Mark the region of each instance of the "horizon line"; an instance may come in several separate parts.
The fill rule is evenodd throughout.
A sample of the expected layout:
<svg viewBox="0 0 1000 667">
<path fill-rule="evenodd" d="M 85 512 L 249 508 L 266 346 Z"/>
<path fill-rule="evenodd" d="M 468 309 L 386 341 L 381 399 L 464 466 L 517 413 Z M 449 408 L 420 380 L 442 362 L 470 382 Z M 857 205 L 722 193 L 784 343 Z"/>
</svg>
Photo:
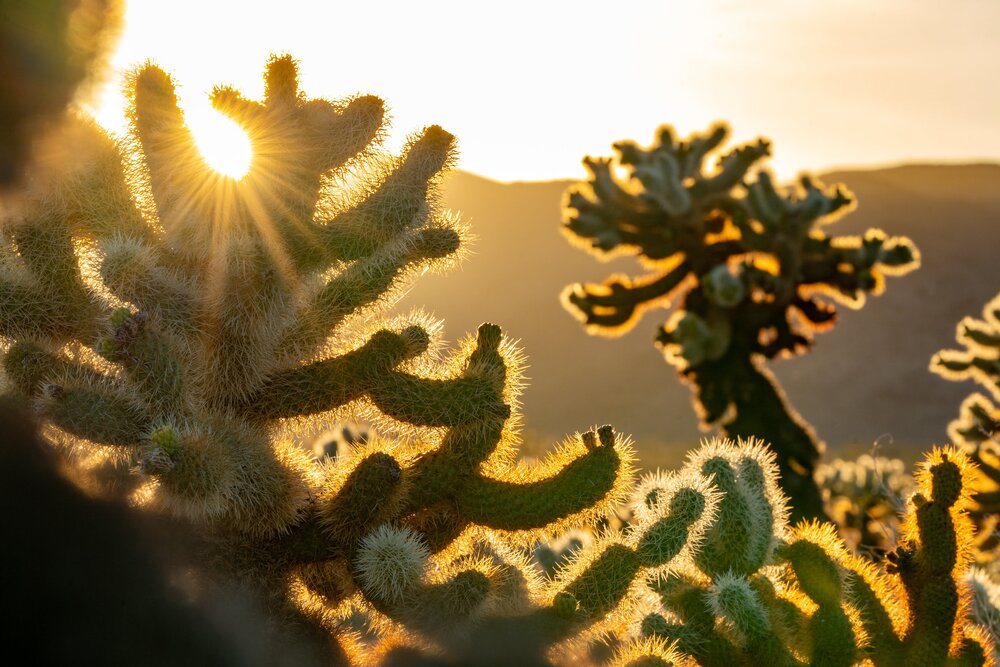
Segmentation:
<svg viewBox="0 0 1000 667">
<path fill-rule="evenodd" d="M 848 165 L 836 164 L 818 169 L 796 171 L 795 177 L 778 179 L 782 183 L 792 183 L 799 175 L 806 174 L 820 176 L 833 173 L 852 172 L 874 172 L 908 168 L 957 167 L 1000 167 L 1000 157 L 975 157 L 971 158 L 940 159 L 922 158 L 883 161 Z M 568 182 L 569 183 L 578 183 L 586 181 L 585 177 L 564 176 L 539 179 L 520 179 L 506 180 L 461 167 L 455 167 L 445 175 L 462 173 L 500 185 L 525 185 Z"/>
</svg>

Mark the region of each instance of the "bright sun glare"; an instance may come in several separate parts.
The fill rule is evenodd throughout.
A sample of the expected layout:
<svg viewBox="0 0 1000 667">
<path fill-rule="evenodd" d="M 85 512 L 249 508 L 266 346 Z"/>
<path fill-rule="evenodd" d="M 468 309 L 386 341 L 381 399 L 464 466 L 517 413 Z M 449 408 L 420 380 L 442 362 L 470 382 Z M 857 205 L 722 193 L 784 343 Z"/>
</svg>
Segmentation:
<svg viewBox="0 0 1000 667">
<path fill-rule="evenodd" d="M 396 152 L 409 132 L 436 122 L 461 140 L 461 168 L 492 178 L 518 180 L 583 177 L 582 155 L 608 155 L 611 143 L 628 137 L 646 145 L 658 123 L 672 123 L 681 134 L 704 129 L 712 120 L 727 119 L 735 131 L 733 143 L 752 140 L 759 132 L 772 138 L 778 150 L 771 164 L 783 180 L 800 170 L 913 159 L 996 158 L 1000 153 L 998 67 L 1000 63 L 1000 2 L 957 0 L 954 12 L 926 12 L 922 2 L 841 0 L 832 14 L 816 3 L 738 0 L 603 2 L 546 2 L 511 0 L 484 25 L 475 3 L 446 0 L 428 2 L 328 3 L 291 0 L 278 12 L 265 0 L 176 0 L 164 3 L 129 0 L 125 27 L 103 97 L 96 101 L 98 121 L 114 132 L 128 131 L 120 83 L 124 73 L 149 59 L 164 67 L 179 85 L 183 109 L 196 129 L 199 145 L 216 168 L 231 176 L 246 171 L 246 142 L 218 118 L 208 119 L 208 95 L 215 85 L 233 85 L 252 100 L 262 97 L 260 69 L 271 53 L 289 53 L 302 61 L 302 89 L 313 97 L 335 98 L 370 92 L 386 100 L 394 121 L 384 148 Z M 519 34 L 518 48 L 510 49 L 509 35 Z M 330 25 L 342 27 L 330 40 Z M 194 105 L 206 112 L 194 118 Z M 599 43 L 601 56 L 589 49 Z"/>
<path fill-rule="evenodd" d="M 251 159 L 251 145 L 246 133 L 233 121 L 211 108 L 204 111 L 194 113 L 188 112 L 185 117 L 198 148 L 208 165 L 222 174 L 235 179 L 241 179 L 249 170 Z"/>
</svg>

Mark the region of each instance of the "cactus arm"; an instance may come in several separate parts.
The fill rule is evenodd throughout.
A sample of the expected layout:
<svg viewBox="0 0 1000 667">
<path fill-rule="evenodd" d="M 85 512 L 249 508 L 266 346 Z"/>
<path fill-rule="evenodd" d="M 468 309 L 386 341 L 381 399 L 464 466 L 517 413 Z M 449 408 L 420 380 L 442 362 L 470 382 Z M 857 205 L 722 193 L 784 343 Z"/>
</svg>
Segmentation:
<svg viewBox="0 0 1000 667">
<path fill-rule="evenodd" d="M 499 350 L 501 341 L 500 328 L 491 324 L 483 324 L 479 329 L 475 348 L 470 355 L 465 369 L 459 377 L 441 380 L 421 378 L 404 372 L 385 374 L 369 389 L 369 396 L 382 412 L 396 419 L 417 425 L 454 427 L 486 420 L 505 419 L 510 415 L 510 407 L 504 403 L 502 394 L 506 375 L 506 364 Z"/>
<path fill-rule="evenodd" d="M 689 478 L 680 478 L 663 488 L 650 510 L 637 525 L 626 543 L 610 539 L 592 560 L 573 564 L 572 568 L 560 573 L 560 591 L 553 597 L 552 608 L 555 614 L 579 623 L 588 624 L 606 617 L 621 604 L 630 591 L 641 572 L 662 571 L 683 553 L 689 542 L 698 543 L 718 505 L 718 494 L 704 484 Z"/>
<path fill-rule="evenodd" d="M 899 665 L 903 659 L 903 647 L 893 623 L 893 618 L 878 593 L 885 588 L 878 585 L 877 574 L 854 571 L 848 575 L 849 597 L 852 604 L 858 611 L 862 625 L 868 638 L 868 651 L 875 665 Z"/>
<path fill-rule="evenodd" d="M 45 416 L 57 426 L 74 435 L 96 443 L 118 446 L 137 446 L 150 429 L 151 419 L 141 404 L 112 387 L 110 382 L 94 383 L 76 378 L 67 378 L 62 384 L 47 384 L 41 403 Z"/>
<path fill-rule="evenodd" d="M 979 532 L 976 546 L 977 558 L 984 560 L 993 556 L 995 528 L 993 515 L 998 507 L 1000 468 L 997 464 L 997 447 L 1000 443 L 1000 409 L 992 401 L 1000 401 L 1000 293 L 984 306 L 981 319 L 966 317 L 957 325 L 956 338 L 965 350 L 941 350 L 931 359 L 930 370 L 946 379 L 956 381 L 973 380 L 989 393 L 973 393 L 966 397 L 960 406 L 959 417 L 949 424 L 948 433 L 953 443 L 959 446 L 979 467 L 979 478 L 971 489 L 975 504 L 970 510 Z"/>
<path fill-rule="evenodd" d="M 426 210 L 426 201 L 432 179 L 447 166 L 454 153 L 454 137 L 437 126 L 431 126 L 409 143 L 405 156 L 376 190 L 363 201 L 320 226 L 318 233 L 321 242 L 332 256 L 344 260 L 354 260 L 369 257 L 420 222 Z"/>
<path fill-rule="evenodd" d="M 464 377 L 451 380 L 438 380 L 422 378 L 408 373 L 398 372 L 381 376 L 369 389 L 369 397 L 386 414 L 401 421 L 423 426 L 459 426 L 491 416 L 505 418 L 510 415 L 509 408 L 497 400 L 497 388 L 492 378 L 478 377 Z"/>
<path fill-rule="evenodd" d="M 442 583 L 419 586 L 413 593 L 413 600 L 407 604 L 406 616 L 413 626 L 447 631 L 453 623 L 460 622 L 474 616 L 486 601 L 491 587 L 491 582 L 487 576 L 476 570 L 464 570 Z"/>
<path fill-rule="evenodd" d="M 164 416 L 183 412 L 184 382 L 181 360 L 174 346 L 158 331 L 151 326 L 147 314 L 141 311 L 133 314 L 126 307 L 115 311 L 111 317 L 112 335 L 98 339 L 97 350 L 102 356 L 121 365 L 134 385 L 136 391 L 146 402 L 151 416 Z"/>
<path fill-rule="evenodd" d="M 23 223 L 13 231 L 12 237 L 18 254 L 23 262 L 25 272 L 18 267 L 0 281 L 0 306 L 4 315 L 0 318 L 0 333 L 15 338 L 37 338 L 63 341 L 73 337 L 89 339 L 95 331 L 99 307 L 80 278 L 76 255 L 69 230 L 62 220 L 43 218 Z"/>
<path fill-rule="evenodd" d="M 636 552 L 623 544 L 611 544 L 577 577 L 562 589 L 560 595 L 575 601 L 571 613 L 579 618 L 592 619 L 599 619 L 610 613 L 626 595 L 642 566 L 641 560 Z M 557 610 L 563 602 L 558 598 L 555 603 Z"/>
<path fill-rule="evenodd" d="M 676 268 L 654 279 L 647 278 L 632 280 L 624 276 L 614 276 L 602 285 L 578 284 L 569 287 L 562 295 L 563 302 L 573 309 L 586 325 L 603 334 L 610 332 L 623 333 L 632 328 L 641 315 L 643 309 L 668 298 L 690 271 L 690 266 L 682 261 Z"/>
<path fill-rule="evenodd" d="M 185 339 L 193 338 L 198 328 L 196 313 L 196 288 L 188 281 L 159 265 L 157 254 L 141 240 L 116 237 L 102 242 L 103 259 L 100 266 L 100 274 L 105 285 L 118 297 L 157 317 L 169 329 Z"/>
<path fill-rule="evenodd" d="M 0 335 L 17 339 L 46 339 L 54 337 L 60 339 L 70 338 L 75 332 L 77 326 L 65 317 L 66 312 L 58 301 L 48 298 L 46 293 L 28 281 L 20 280 L 13 276 L 5 276 L 0 279 Z"/>
<path fill-rule="evenodd" d="M 956 452 L 940 451 L 932 453 L 928 468 L 919 479 L 921 493 L 915 495 L 913 501 L 915 507 L 904 527 L 904 536 L 915 548 L 911 563 L 899 565 L 914 615 L 905 638 L 910 659 L 917 664 L 940 664 L 958 647 L 962 638 L 961 625 L 970 592 L 957 584 L 956 573 L 965 567 L 971 554 L 972 530 L 971 522 L 964 512 L 971 472 L 964 458 Z"/>
<path fill-rule="evenodd" d="M 278 346 L 280 354 L 292 358 L 306 356 L 328 338 L 330 332 L 342 322 L 344 318 L 356 310 L 373 304 L 411 269 L 452 254 L 459 247 L 460 239 L 454 230 L 429 228 L 418 230 L 402 247 L 390 247 L 375 255 L 355 263 L 320 288 L 301 311 L 298 323 L 287 332 Z"/>
<path fill-rule="evenodd" d="M 46 350 L 37 344 L 18 341 L 3 358 L 4 371 L 23 394 L 34 397 L 40 410 L 59 427 L 75 435 L 97 443 L 130 446 L 138 444 L 148 430 L 151 421 L 142 404 L 124 394 L 111 378 Z"/>
<path fill-rule="evenodd" d="M 717 578 L 709 595 L 709 602 L 717 616 L 731 624 L 741 638 L 746 652 L 755 664 L 794 665 L 801 665 L 780 642 L 772 627 L 766 610 L 747 580 L 739 576 L 726 574 Z"/>
<path fill-rule="evenodd" d="M 866 292 L 880 293 L 884 286 L 884 273 L 903 275 L 919 266 L 919 253 L 910 240 L 904 237 L 888 237 L 880 230 L 869 230 L 864 238 L 850 237 L 839 239 L 837 246 L 827 237 L 809 239 L 804 260 L 799 268 L 801 275 L 800 285 L 821 285 L 835 290 L 848 299 L 848 303 L 862 304 Z"/>
<path fill-rule="evenodd" d="M 422 457 L 412 465 L 413 475 L 418 481 L 408 501 L 408 512 L 418 512 L 443 501 L 448 505 L 454 507 L 466 484 L 475 484 L 474 479 L 480 476 L 480 466 L 495 450 L 502 440 L 506 415 L 501 415 L 450 428 L 438 448 Z M 460 511 L 461 523 L 467 523 L 467 516 Z"/>
<path fill-rule="evenodd" d="M 44 290 L 50 293 L 50 298 L 55 296 L 65 300 L 66 304 L 79 306 L 88 302 L 87 294 L 80 277 L 70 231 L 62 220 L 49 218 L 26 223 L 14 230 L 13 238 L 19 255 L 32 275 L 37 279 Z"/>
<path fill-rule="evenodd" d="M 309 415 L 339 407 L 364 395 L 374 383 L 383 381 L 382 376 L 390 373 L 392 368 L 402 361 L 422 352 L 427 346 L 427 334 L 418 327 L 411 327 L 401 333 L 384 330 L 376 333 L 361 347 L 343 355 L 272 374 L 262 388 L 240 408 L 250 418 L 271 419 Z"/>
<path fill-rule="evenodd" d="M 3 359 L 3 367 L 6 374 L 20 392 L 27 396 L 35 396 L 42 392 L 44 384 L 66 376 L 72 376 L 82 372 L 82 368 L 58 354 L 53 353 L 37 343 L 28 341 L 19 341 L 13 344 Z"/>
<path fill-rule="evenodd" d="M 130 114 L 133 127 L 145 157 L 148 168 L 151 193 L 156 203 L 158 220 L 175 247 L 188 244 L 211 243 L 205 227 L 210 227 L 212 200 L 207 196 L 203 174 L 210 172 L 199 152 L 178 106 L 173 82 L 163 70 L 153 66 L 146 66 L 135 75 L 132 85 L 134 102 Z"/>
<path fill-rule="evenodd" d="M 519 530 L 542 527 L 567 516 L 578 513 L 602 500 L 613 489 L 618 478 L 621 460 L 612 440 L 593 449 L 585 455 L 570 462 L 551 478 L 528 483 L 520 483 L 475 476 L 466 481 L 456 499 L 459 510 L 473 522 L 504 530 Z"/>
<path fill-rule="evenodd" d="M 683 623 L 669 623 L 659 614 L 647 615 L 642 624 L 642 634 L 660 636 L 670 641 L 679 640 L 679 648 L 706 667 L 729 667 L 748 664 L 746 654 L 718 631 L 715 614 L 708 600 L 707 590 L 703 587 L 676 575 L 672 575 L 655 583 L 654 588 L 660 595 L 666 607 L 674 611 Z"/>
<path fill-rule="evenodd" d="M 789 562 L 799 585 L 805 593 L 818 607 L 806 624 L 806 629 L 811 639 L 812 664 L 828 665 L 832 667 L 850 667 L 859 658 L 859 649 L 851 622 L 841 605 L 843 594 L 840 569 L 827 552 L 837 540 L 836 535 L 814 523 L 812 526 L 800 527 L 799 532 L 805 534 L 781 549 L 781 557 Z M 818 534 L 818 539 L 810 540 L 809 533 Z"/>
<path fill-rule="evenodd" d="M 318 512 L 320 524 L 332 545 L 344 544 L 349 554 L 361 539 L 398 511 L 398 491 L 403 481 L 403 472 L 398 462 L 392 456 L 378 451 L 364 458 L 332 497 L 320 501 Z"/>
</svg>

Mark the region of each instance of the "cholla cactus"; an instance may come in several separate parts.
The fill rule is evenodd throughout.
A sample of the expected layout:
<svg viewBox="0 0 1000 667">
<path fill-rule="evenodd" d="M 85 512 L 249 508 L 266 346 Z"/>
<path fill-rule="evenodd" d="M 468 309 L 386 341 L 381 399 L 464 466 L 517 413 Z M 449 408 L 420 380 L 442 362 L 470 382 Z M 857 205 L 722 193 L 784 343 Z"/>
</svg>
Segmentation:
<svg viewBox="0 0 1000 667">
<path fill-rule="evenodd" d="M 993 643 L 994 662 L 1000 660 L 998 653 L 1000 646 L 1000 587 L 984 570 L 977 568 L 971 568 L 965 577 L 965 581 L 972 591 L 970 609 L 970 618 L 972 622 L 984 629 Z"/>
<path fill-rule="evenodd" d="M 264 101 L 250 101 L 228 87 L 215 90 L 212 102 L 244 127 L 254 149 L 250 170 L 240 181 L 214 173 L 202 161 L 176 103 L 173 81 L 161 70 L 148 64 L 131 78 L 133 139 L 118 146 L 99 135 L 95 157 L 38 197 L 34 209 L 6 224 L 0 280 L 0 333 L 6 341 L 2 364 L 12 390 L 32 400 L 52 441 L 66 446 L 79 474 L 96 459 L 112 459 L 141 474 L 131 501 L 191 522 L 229 573 L 264 590 L 282 615 L 337 630 L 346 600 L 366 604 L 373 614 L 435 606 L 441 618 L 477 617 L 496 607 L 510 589 L 511 568 L 470 543 L 469 532 L 482 540 L 530 542 L 571 522 L 595 518 L 624 495 L 629 483 L 628 447 L 608 427 L 574 439 L 539 466 L 515 463 L 519 356 L 495 325 L 487 324 L 450 359 L 439 360 L 437 326 L 422 315 L 393 323 L 378 315 L 404 280 L 421 269 L 446 267 L 462 245 L 462 226 L 434 205 L 437 175 L 454 159 L 454 137 L 435 125 L 414 136 L 398 159 L 376 151 L 383 125 L 383 102 L 368 95 L 337 103 L 305 98 L 298 88 L 296 64 L 288 57 L 275 57 L 267 66 Z M 355 417 L 374 423 L 380 433 L 336 461 L 316 461 L 297 443 L 332 422 Z M 423 563 L 430 554 L 448 564 L 437 569 L 439 580 L 421 583 Z M 424 596 L 399 596 L 421 584 L 429 591 Z"/>
<path fill-rule="evenodd" d="M 641 624 L 642 635 L 676 643 L 676 649 L 705 665 L 801 664 L 850 665 L 868 660 L 875 665 L 993 664 L 993 644 L 970 610 L 974 589 L 965 578 L 972 551 L 972 527 L 966 511 L 972 470 L 965 456 L 955 450 L 934 450 L 917 476 L 917 489 L 903 523 L 901 547 L 889 556 L 890 565 L 883 571 L 847 551 L 831 525 L 807 521 L 788 529 L 784 519 L 785 499 L 777 489 L 774 459 L 759 446 L 740 447 L 715 443 L 691 458 L 687 468 L 710 478 L 725 494 L 718 510 L 719 517 L 690 561 L 679 563 L 654 585 L 662 597 L 663 610 L 646 615 Z"/>
<path fill-rule="evenodd" d="M 625 532 L 610 531 L 598 536 L 591 547 L 575 550 L 547 582 L 535 581 L 527 562 L 497 549 L 495 545 L 480 545 L 471 550 L 479 575 L 468 574 L 460 582 L 456 577 L 436 584 L 436 575 L 426 575 L 393 603 L 387 598 L 381 599 L 387 612 L 407 626 L 419 625 L 430 637 L 442 640 L 434 625 L 457 623 L 446 610 L 464 605 L 489 610 L 461 642 L 447 645 L 461 664 L 496 664 L 478 654 L 486 645 L 516 652 L 505 656 L 506 664 L 547 664 L 546 659 L 578 654 L 589 642 L 607 632 L 616 633 L 627 627 L 639 601 L 649 596 L 646 579 L 667 572 L 678 563 L 695 557 L 704 537 L 717 521 L 717 508 L 726 502 L 709 478 L 691 474 L 656 476 L 655 488 L 647 483 L 635 505 L 635 521 Z M 641 649 L 651 658 L 671 655 L 669 647 L 652 640 Z M 440 559 L 430 561 L 424 572 L 454 571 L 454 565 Z M 384 543 L 400 544 L 408 537 L 399 532 L 388 538 L 371 538 L 379 550 Z M 508 603 L 501 609 L 489 596 L 490 590 L 506 590 Z M 604 427 L 595 436 L 606 447 L 611 445 L 613 433 Z M 766 545 L 772 542 L 770 526 L 756 523 Z M 358 557 L 368 560 L 374 556 L 366 551 Z M 594 434 L 585 434 L 585 440 L 592 441 Z"/>
<path fill-rule="evenodd" d="M 979 393 L 973 393 L 961 405 L 960 417 L 949 425 L 948 433 L 953 442 L 962 446 L 979 466 L 980 473 L 973 496 L 976 503 L 972 514 L 980 525 L 978 547 L 984 558 L 992 560 L 1000 540 L 998 536 L 998 514 L 1000 510 L 1000 407 L 993 404 L 990 397 Z M 992 400 L 1000 402 L 1000 293 L 984 307 L 982 320 L 965 317 L 957 327 L 957 341 L 965 346 L 965 351 L 941 350 L 931 361 L 930 369 L 945 378 L 958 381 L 973 380 L 990 392 Z"/>
<path fill-rule="evenodd" d="M 931 370 L 945 378 L 958 381 L 973 380 L 985 388 L 996 401 L 1000 401 L 1000 293 L 984 307 L 982 320 L 966 317 L 959 323 L 956 336 L 959 343 L 965 346 L 965 351 L 944 350 L 935 355 L 931 362 Z M 976 449 L 989 442 L 997 444 L 1000 431 L 1000 409 L 993 405 L 988 397 L 981 394 L 972 394 L 962 405 L 960 418 L 949 425 L 949 435 L 953 441 Z"/>
<path fill-rule="evenodd" d="M 899 517 L 905 507 L 905 500 L 910 494 L 913 481 L 900 459 L 864 454 L 853 460 L 838 459 L 818 466 L 816 477 L 822 491 L 828 514 L 838 526 L 844 539 L 852 549 L 878 560 L 896 545 L 899 537 Z"/>
<path fill-rule="evenodd" d="M 882 292 L 885 275 L 905 273 L 918 265 L 917 251 L 908 239 L 870 230 L 862 237 L 830 237 L 820 229 L 852 206 L 852 196 L 840 186 L 828 189 L 811 177 L 802 176 L 797 187 L 786 190 L 776 188 L 768 172 L 754 168 L 771 150 L 764 140 L 724 153 L 713 171 L 706 171 L 706 158 L 722 144 L 729 130 L 720 124 L 679 142 L 671 128 L 662 126 L 653 145 L 646 150 L 629 141 L 615 144 L 619 164 L 629 172 L 625 183 L 615 177 L 610 159 L 585 159 L 591 174 L 589 183 L 568 192 L 564 233 L 601 258 L 633 253 L 652 273 L 637 279 L 615 274 L 602 285 L 572 285 L 563 294 L 564 303 L 594 334 L 617 335 L 631 328 L 647 308 L 679 304 L 656 338 L 669 360 L 694 387 L 698 411 L 705 424 L 719 423 L 730 437 L 761 437 L 777 451 L 783 489 L 791 497 L 793 517 L 822 517 L 822 500 L 812 477 L 822 448 L 811 429 L 786 402 L 781 390 L 762 364 L 765 359 L 802 353 L 812 344 L 812 333 L 832 326 L 837 311 L 822 296 L 832 297 L 852 307 L 861 307 L 866 294 Z"/>
<path fill-rule="evenodd" d="M 680 472 L 651 475 L 638 485 L 632 501 L 633 523 L 628 529 L 598 535 L 592 547 L 575 551 L 538 596 L 523 598 L 521 610 L 481 624 L 462 648 L 451 647 L 461 664 L 481 664 L 471 646 L 513 646 L 531 641 L 536 648 L 509 661 L 513 664 L 544 664 L 542 657 L 579 657 L 588 638 L 611 635 L 618 647 L 610 664 L 734 666 L 739 665 L 984 665 L 994 665 L 992 589 L 988 581 L 971 573 L 973 527 L 967 513 L 973 468 L 961 452 L 950 449 L 932 451 L 915 477 L 916 489 L 901 523 L 899 545 L 881 568 L 849 551 L 831 524 L 804 521 L 789 527 L 787 500 L 779 488 L 775 455 L 761 441 L 736 442 L 715 440 L 692 453 Z M 401 599 L 420 600 L 434 591 L 425 580 Z"/>
</svg>

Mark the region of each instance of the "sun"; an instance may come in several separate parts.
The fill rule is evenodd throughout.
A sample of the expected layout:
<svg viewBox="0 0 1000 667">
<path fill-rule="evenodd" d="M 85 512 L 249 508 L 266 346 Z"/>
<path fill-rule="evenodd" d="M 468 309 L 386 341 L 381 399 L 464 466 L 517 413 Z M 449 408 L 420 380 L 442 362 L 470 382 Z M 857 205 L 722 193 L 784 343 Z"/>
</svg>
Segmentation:
<svg viewBox="0 0 1000 667">
<path fill-rule="evenodd" d="M 249 171 L 252 155 L 250 140 L 246 133 L 233 121 L 212 108 L 186 111 L 185 118 L 199 151 L 209 166 L 223 175 L 239 180 Z"/>
</svg>

